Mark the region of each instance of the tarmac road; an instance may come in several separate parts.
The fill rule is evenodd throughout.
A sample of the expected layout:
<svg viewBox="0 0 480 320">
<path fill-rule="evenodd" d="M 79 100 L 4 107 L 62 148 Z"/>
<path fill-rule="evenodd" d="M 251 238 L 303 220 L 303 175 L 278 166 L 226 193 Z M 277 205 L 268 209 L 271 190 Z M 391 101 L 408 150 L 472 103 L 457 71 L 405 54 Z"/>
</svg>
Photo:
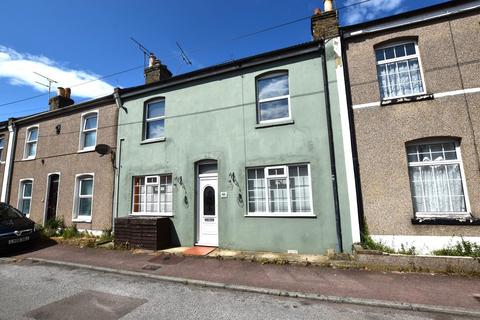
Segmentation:
<svg viewBox="0 0 480 320">
<path fill-rule="evenodd" d="M 457 316 L 438 315 L 342 304 L 331 304 L 305 300 L 231 291 L 220 289 L 204 288 L 164 282 L 137 277 L 111 274 L 88 270 L 23 262 L 19 264 L 0 264 L 0 319 L 100 319 L 104 320 L 115 319 L 274 319 L 337 319 L 341 320 L 384 319 L 414 320 L 427 319 L 443 320 L 452 319 L 462 319 Z"/>
</svg>

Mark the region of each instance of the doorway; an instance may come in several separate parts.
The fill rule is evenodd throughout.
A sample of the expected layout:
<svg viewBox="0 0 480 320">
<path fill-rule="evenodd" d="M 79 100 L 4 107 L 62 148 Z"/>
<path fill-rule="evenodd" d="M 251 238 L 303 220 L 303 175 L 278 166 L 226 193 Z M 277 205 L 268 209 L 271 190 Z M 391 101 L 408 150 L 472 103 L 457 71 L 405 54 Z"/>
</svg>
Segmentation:
<svg viewBox="0 0 480 320">
<path fill-rule="evenodd" d="M 56 173 L 48 175 L 47 184 L 46 206 L 44 223 L 45 225 L 48 221 L 56 218 L 57 214 L 58 195 L 59 189 L 60 175 Z"/>
<path fill-rule="evenodd" d="M 210 161 L 198 164 L 197 170 L 198 174 L 197 181 L 197 194 L 196 192 L 197 206 L 196 220 L 197 228 L 197 245 L 212 246 L 218 246 L 218 175 L 217 162 Z"/>
</svg>

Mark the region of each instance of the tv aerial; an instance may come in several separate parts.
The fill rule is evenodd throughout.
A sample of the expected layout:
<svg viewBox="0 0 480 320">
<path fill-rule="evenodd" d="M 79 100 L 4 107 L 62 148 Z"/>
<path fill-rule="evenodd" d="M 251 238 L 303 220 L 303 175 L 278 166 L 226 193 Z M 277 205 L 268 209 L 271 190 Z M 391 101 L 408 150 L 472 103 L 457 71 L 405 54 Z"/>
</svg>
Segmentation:
<svg viewBox="0 0 480 320">
<path fill-rule="evenodd" d="M 147 65 L 147 62 L 150 56 L 154 53 L 149 50 L 138 41 L 132 37 L 130 37 L 130 38 L 134 43 L 138 45 L 138 49 L 143 53 L 144 57 L 144 67 L 148 66 Z"/>
<path fill-rule="evenodd" d="M 52 83 L 58 83 L 58 82 L 41 74 L 37 72 L 32 72 L 44 78 L 48 83 L 48 85 L 44 83 L 36 81 L 35 82 L 39 84 L 48 88 L 48 95 L 50 101 L 51 92 L 51 89 Z"/>
</svg>

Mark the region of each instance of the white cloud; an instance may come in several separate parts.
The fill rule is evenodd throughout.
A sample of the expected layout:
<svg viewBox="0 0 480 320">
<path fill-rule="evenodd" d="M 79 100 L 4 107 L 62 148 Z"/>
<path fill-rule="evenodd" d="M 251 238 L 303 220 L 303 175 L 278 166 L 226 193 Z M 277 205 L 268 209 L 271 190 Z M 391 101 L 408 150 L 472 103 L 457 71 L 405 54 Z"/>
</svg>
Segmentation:
<svg viewBox="0 0 480 320">
<path fill-rule="evenodd" d="M 346 8 L 344 15 L 346 25 L 348 25 L 362 22 L 375 19 L 386 15 L 398 13 L 398 11 L 401 7 L 405 0 L 372 0 L 367 2 L 366 2 Z M 359 2 L 358 0 L 345 0 L 343 3 L 344 6 L 350 5 Z"/>
<path fill-rule="evenodd" d="M 18 86 L 29 86 L 40 92 L 48 92 L 47 88 L 35 82 L 47 83 L 44 79 L 33 72 L 37 72 L 59 82 L 58 84 L 52 83 L 52 90 L 54 93 L 57 86 L 64 87 L 72 87 L 72 96 L 87 98 L 92 98 L 112 93 L 114 88 L 106 82 L 99 80 L 76 87 L 78 84 L 96 79 L 99 75 L 86 71 L 69 69 L 50 59 L 44 56 L 38 56 L 25 53 L 20 53 L 10 48 L 0 45 L 0 78 L 6 78 L 11 85 Z"/>
</svg>

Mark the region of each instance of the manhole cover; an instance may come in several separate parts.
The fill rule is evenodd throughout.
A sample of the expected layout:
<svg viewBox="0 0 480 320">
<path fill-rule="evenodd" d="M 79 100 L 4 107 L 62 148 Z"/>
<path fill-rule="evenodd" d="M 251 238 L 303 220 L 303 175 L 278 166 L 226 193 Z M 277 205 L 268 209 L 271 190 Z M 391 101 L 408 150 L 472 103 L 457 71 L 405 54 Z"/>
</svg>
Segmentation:
<svg viewBox="0 0 480 320">
<path fill-rule="evenodd" d="M 29 312 L 24 316 L 40 320 L 63 320 L 67 319 L 72 320 L 89 320 L 94 319 L 111 320 L 115 320 L 119 319 L 141 305 L 147 302 L 147 300 L 130 297 L 115 295 L 97 291 L 87 290 L 55 302 L 51 303 Z"/>
<path fill-rule="evenodd" d="M 181 256 L 173 255 L 160 255 L 149 260 L 149 262 L 161 264 L 166 265 L 175 265 L 183 261 L 185 258 Z"/>
<path fill-rule="evenodd" d="M 146 264 L 148 265 L 145 265 L 141 268 L 144 270 L 148 270 L 153 271 L 157 270 L 161 268 L 162 267 L 158 265 L 154 265 Z"/>
</svg>

